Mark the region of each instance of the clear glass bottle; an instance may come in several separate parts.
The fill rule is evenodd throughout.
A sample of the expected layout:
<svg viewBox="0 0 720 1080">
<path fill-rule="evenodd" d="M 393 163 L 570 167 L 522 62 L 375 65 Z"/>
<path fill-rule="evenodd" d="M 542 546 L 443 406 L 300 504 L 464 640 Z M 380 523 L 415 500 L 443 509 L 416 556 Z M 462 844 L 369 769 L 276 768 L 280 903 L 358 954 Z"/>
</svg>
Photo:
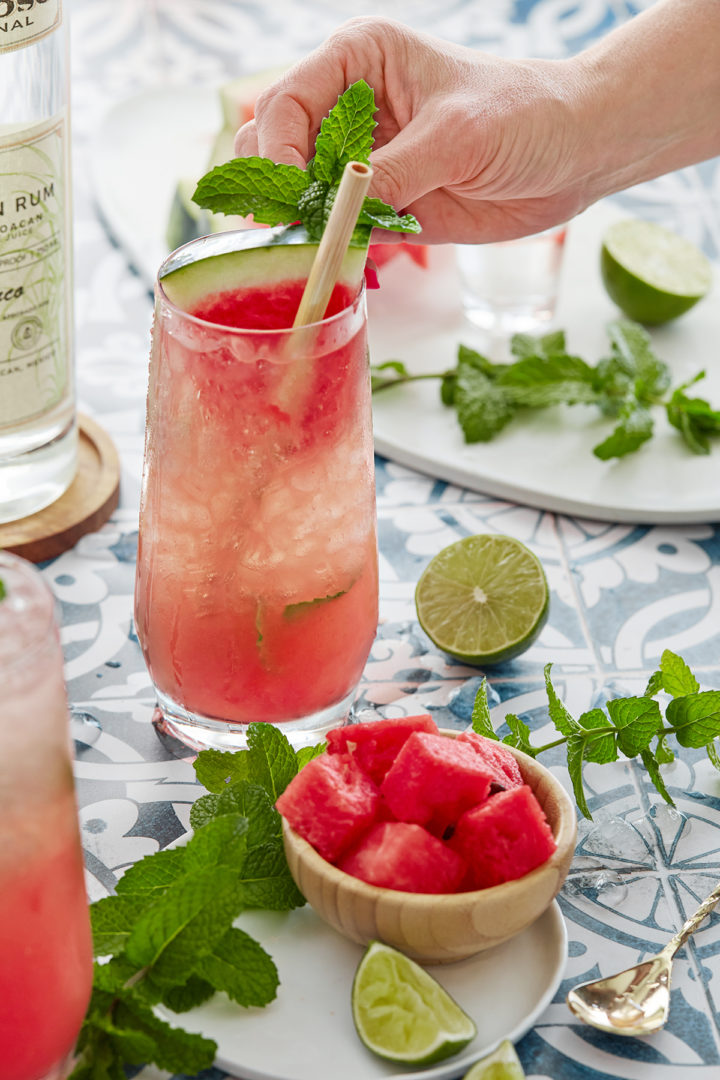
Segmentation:
<svg viewBox="0 0 720 1080">
<path fill-rule="evenodd" d="M 0 523 L 20 519 L 55 501 L 69 486 L 76 472 L 77 438 L 73 371 L 72 244 L 71 213 L 68 44 L 61 0 L 0 0 Z"/>
</svg>

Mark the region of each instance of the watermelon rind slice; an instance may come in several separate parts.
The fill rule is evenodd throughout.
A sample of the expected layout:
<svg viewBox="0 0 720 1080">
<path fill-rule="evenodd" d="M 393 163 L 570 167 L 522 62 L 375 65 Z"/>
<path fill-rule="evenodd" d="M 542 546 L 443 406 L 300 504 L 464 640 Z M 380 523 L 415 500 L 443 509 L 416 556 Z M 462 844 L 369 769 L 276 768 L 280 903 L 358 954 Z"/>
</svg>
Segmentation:
<svg viewBox="0 0 720 1080">
<path fill-rule="evenodd" d="M 309 240 L 304 227 L 298 226 L 281 226 L 265 229 L 248 229 L 209 235 L 178 248 L 162 265 L 158 275 L 160 287 L 171 303 L 183 310 L 190 310 L 210 294 L 260 286 L 267 287 L 282 281 L 307 279 L 319 245 Z M 363 276 L 367 252 L 364 247 L 350 247 L 344 258 L 338 280 L 358 288 Z"/>
</svg>

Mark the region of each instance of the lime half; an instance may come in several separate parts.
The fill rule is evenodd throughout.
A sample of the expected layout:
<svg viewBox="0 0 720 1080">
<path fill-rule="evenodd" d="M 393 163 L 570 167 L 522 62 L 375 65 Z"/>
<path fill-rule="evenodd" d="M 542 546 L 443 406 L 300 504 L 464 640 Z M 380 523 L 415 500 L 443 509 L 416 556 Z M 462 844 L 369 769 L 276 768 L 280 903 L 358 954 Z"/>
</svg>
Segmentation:
<svg viewBox="0 0 720 1080">
<path fill-rule="evenodd" d="M 481 665 L 507 661 L 525 651 L 538 636 L 547 618 L 549 606 L 549 592 L 543 568 L 537 557 L 520 541 L 505 535 L 481 534 L 465 538 L 445 548 L 432 559 L 420 577 L 415 594 L 416 609 L 421 627 L 438 648 L 467 663 Z"/>
<path fill-rule="evenodd" d="M 712 280 L 711 263 L 693 243 L 655 223 L 633 219 L 619 222 L 609 227 L 604 236 L 601 255 L 602 278 L 609 296 L 630 319 L 647 324 L 657 324 L 669 321 L 684 313 L 708 293 Z"/>
<path fill-rule="evenodd" d="M 513 1045 L 509 1040 L 504 1040 L 493 1053 L 477 1062 L 465 1075 L 463 1080 L 524 1080 L 525 1074 Z"/>
<path fill-rule="evenodd" d="M 420 966 L 400 952 L 378 941 L 370 943 L 357 969 L 352 988 L 352 1013 L 358 1035 L 365 1046 L 381 1057 L 394 1062 L 416 1065 L 428 1064 L 442 1060 L 459 1052 L 475 1037 L 477 1029 L 473 1021 L 434 979 Z"/>
</svg>

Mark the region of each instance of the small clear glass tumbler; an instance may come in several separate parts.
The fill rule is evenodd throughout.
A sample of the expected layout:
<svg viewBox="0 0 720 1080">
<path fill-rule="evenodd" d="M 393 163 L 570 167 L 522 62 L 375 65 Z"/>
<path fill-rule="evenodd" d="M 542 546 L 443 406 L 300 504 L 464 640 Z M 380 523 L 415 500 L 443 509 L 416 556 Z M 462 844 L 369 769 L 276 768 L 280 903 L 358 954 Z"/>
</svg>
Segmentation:
<svg viewBox="0 0 720 1080">
<path fill-rule="evenodd" d="M 558 294 L 567 227 L 562 226 L 516 240 L 479 245 L 456 245 L 456 257 L 460 275 L 462 302 L 465 315 L 475 325 L 484 330 L 501 334 L 537 331 L 553 320 Z"/>
<path fill-rule="evenodd" d="M 5 1080 L 61 1080 L 69 1072 L 73 1050 L 88 1005 L 92 981 L 92 945 L 71 760 L 70 730 L 61 651 L 55 622 L 53 597 L 36 569 L 25 561 L 0 551 L 0 674 L 3 690 L 0 708 L 0 734 L 3 750 L 0 759 L 0 1076 Z"/>
</svg>

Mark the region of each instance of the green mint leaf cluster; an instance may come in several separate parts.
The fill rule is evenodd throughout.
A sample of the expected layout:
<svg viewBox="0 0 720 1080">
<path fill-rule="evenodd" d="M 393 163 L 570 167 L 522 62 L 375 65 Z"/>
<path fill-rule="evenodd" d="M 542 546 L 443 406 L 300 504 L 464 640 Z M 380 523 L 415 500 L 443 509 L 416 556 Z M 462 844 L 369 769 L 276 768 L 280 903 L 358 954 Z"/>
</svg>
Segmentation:
<svg viewBox="0 0 720 1080">
<path fill-rule="evenodd" d="M 253 215 L 255 222 L 271 225 L 301 223 L 311 241 L 319 241 L 326 225 L 345 166 L 351 161 L 368 163 L 373 144 L 374 116 L 376 109 L 373 90 L 363 79 L 348 87 L 322 122 L 313 157 L 305 170 L 258 157 L 238 158 L 215 167 L 199 181 L 193 199 L 198 205 L 215 213 Z M 407 233 L 420 233 L 420 226 L 412 214 L 401 215 L 380 199 L 367 197 L 364 201 L 351 242 L 354 246 L 367 247 L 373 227 Z"/>
<path fill-rule="evenodd" d="M 78 1060 L 70 1080 L 125 1080 L 124 1066 L 151 1063 L 170 1072 L 195 1073 L 212 1065 L 217 1049 L 214 1042 L 176 1027 L 157 1017 L 153 1008 L 160 1004 L 180 1014 L 222 992 L 242 1007 L 264 1007 L 276 997 L 279 979 L 275 964 L 260 944 L 233 923 L 248 909 L 290 910 L 305 903 L 289 872 L 282 844 L 281 819 L 273 803 L 307 760 L 324 749 L 324 745 L 295 752 L 281 732 L 270 724 L 253 724 L 248 728 L 248 749 L 237 752 L 201 751 L 195 764 L 197 778 L 208 791 L 191 806 L 192 837 L 185 846 L 156 852 L 129 868 L 118 883 L 116 893 L 91 905 L 94 952 L 103 962 L 96 962 L 92 997 L 77 1046 Z"/>
<path fill-rule="evenodd" d="M 700 691 L 697 679 L 683 659 L 669 650 L 664 650 L 659 669 L 652 674 L 643 695 L 609 700 L 605 709 L 593 708 L 575 719 L 558 696 L 550 678 L 551 664 L 545 667 L 545 683 L 550 719 L 561 737 L 543 746 L 533 746 L 529 727 L 514 714 L 508 714 L 504 720 L 511 731 L 501 741 L 534 757 L 554 747 L 565 744 L 569 774 L 578 808 L 587 819 L 591 817 L 584 791 L 582 770 L 585 762 L 601 764 L 617 760 L 619 756 L 640 759 L 651 781 L 666 802 L 675 805 L 662 779 L 660 766 L 675 759 L 667 740 L 673 736 L 679 745 L 691 748 L 706 748 L 711 763 L 720 771 L 720 690 Z M 484 679 L 476 696 L 472 716 L 472 728 L 479 734 L 495 740 L 499 739 L 491 720 L 487 699 L 487 683 Z M 656 696 L 662 693 L 669 697 L 664 714 Z"/>
<path fill-rule="evenodd" d="M 666 365 L 653 353 L 649 336 L 642 327 L 625 319 L 608 324 L 610 354 L 593 365 L 567 352 L 564 332 L 556 331 L 540 337 L 520 333 L 511 338 L 512 363 L 495 363 L 469 347 L 459 345 L 456 368 L 440 373 L 412 375 L 398 359 L 371 368 L 373 393 L 419 379 L 439 378 L 442 404 L 455 408 L 466 443 L 489 441 L 526 409 L 539 409 L 554 405 L 594 405 L 615 424 L 609 435 L 592 449 L 600 460 L 618 459 L 636 451 L 652 437 L 654 428 L 653 407 L 664 406 L 670 423 L 679 431 L 687 447 L 696 454 L 710 453 L 710 437 L 720 436 L 720 413 L 705 400 L 688 396 L 687 389 L 704 376 L 704 372 L 670 392 L 670 374 Z"/>
</svg>

